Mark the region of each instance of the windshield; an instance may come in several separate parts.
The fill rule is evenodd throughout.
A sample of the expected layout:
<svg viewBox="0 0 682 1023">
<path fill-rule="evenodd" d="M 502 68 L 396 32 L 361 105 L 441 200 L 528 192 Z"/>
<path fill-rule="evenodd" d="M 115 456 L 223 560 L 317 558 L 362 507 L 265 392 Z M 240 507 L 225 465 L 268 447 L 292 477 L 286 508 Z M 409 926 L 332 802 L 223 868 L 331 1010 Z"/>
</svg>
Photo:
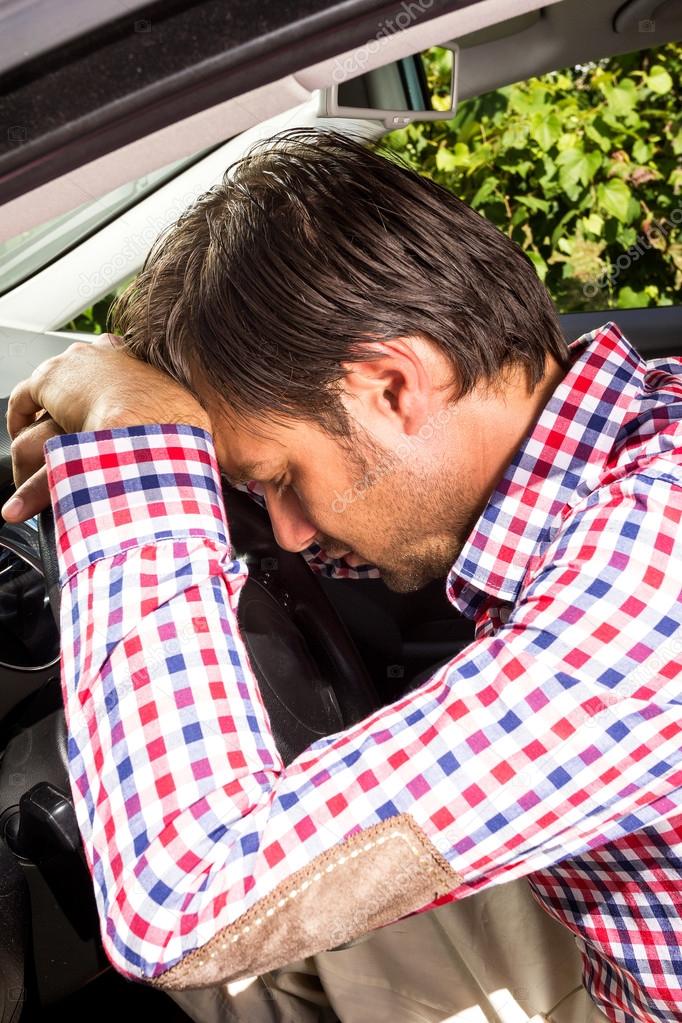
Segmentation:
<svg viewBox="0 0 682 1023">
<path fill-rule="evenodd" d="M 188 166 L 213 150 L 212 146 L 188 157 L 184 158 L 118 187 L 100 198 L 90 200 L 80 206 L 8 240 L 0 243 L 0 295 L 24 281 L 112 219 L 135 204 Z"/>
</svg>

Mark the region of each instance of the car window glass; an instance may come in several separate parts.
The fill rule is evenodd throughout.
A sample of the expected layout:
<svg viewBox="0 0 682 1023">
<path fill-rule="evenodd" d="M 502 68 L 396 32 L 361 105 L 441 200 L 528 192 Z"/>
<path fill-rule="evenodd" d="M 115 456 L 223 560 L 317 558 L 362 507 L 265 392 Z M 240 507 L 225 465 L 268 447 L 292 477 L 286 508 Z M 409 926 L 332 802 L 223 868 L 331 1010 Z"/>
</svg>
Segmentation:
<svg viewBox="0 0 682 1023">
<path fill-rule="evenodd" d="M 101 197 L 90 199 L 75 209 L 71 210 L 6 241 L 0 242 L 0 294 L 4 293 L 31 276 L 115 217 L 124 212 L 199 158 L 206 151 L 172 163 L 118 187 Z"/>
</svg>

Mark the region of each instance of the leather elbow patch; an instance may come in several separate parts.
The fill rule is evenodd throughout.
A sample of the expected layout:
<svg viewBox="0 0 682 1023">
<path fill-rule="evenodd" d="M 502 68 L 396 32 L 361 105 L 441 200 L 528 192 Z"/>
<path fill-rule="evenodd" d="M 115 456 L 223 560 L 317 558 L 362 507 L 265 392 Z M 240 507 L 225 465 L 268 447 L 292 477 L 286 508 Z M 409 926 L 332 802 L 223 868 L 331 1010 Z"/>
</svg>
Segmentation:
<svg viewBox="0 0 682 1023">
<path fill-rule="evenodd" d="M 148 983 L 170 990 L 206 987 L 270 971 L 294 961 L 337 946 L 401 918 L 459 887 L 463 881 L 408 813 L 403 812 L 344 840 L 286 879 L 239 918 L 199 948 L 187 954 L 181 961 Z"/>
</svg>

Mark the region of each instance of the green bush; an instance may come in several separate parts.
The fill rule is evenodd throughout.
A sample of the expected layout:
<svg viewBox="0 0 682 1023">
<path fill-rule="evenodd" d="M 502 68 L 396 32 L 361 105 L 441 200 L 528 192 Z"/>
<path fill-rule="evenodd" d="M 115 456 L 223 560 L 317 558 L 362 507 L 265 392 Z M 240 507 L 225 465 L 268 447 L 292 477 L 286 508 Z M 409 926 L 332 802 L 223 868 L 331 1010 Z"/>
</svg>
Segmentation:
<svg viewBox="0 0 682 1023">
<path fill-rule="evenodd" d="M 560 312 L 668 305 L 678 301 L 682 278 L 682 125 L 678 85 L 682 68 L 682 44 L 675 43 L 541 76 L 462 102 L 452 120 L 413 124 L 385 135 L 382 143 L 420 173 L 444 185 L 507 233 L 530 257 Z M 113 295 L 107 295 L 64 328 L 102 333 Z M 434 93 L 441 94 L 448 71 L 444 50 L 433 48 L 427 74 Z"/>
<path fill-rule="evenodd" d="M 447 187 L 516 241 L 534 263 L 560 312 L 674 304 L 682 284 L 682 125 L 678 87 L 682 65 L 682 44 L 669 44 L 654 50 L 642 51 L 536 77 L 462 102 L 452 120 L 413 124 L 385 135 L 383 142 L 420 173 Z M 444 71 L 436 54 L 430 76 L 436 80 Z"/>
</svg>

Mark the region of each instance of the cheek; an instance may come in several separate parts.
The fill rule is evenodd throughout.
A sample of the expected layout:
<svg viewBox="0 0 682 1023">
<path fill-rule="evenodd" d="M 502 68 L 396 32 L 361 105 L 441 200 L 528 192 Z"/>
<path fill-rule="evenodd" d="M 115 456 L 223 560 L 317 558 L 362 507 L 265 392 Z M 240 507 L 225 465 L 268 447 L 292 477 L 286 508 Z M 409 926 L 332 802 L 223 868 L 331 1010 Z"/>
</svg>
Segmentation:
<svg viewBox="0 0 682 1023">
<path fill-rule="evenodd" d="M 325 520 L 328 532 L 344 538 L 350 543 L 353 539 L 359 541 L 367 537 L 378 538 L 384 528 L 382 524 L 390 517 L 390 510 L 383 499 L 364 486 L 351 482 L 347 487 L 335 489 L 330 505 L 325 510 L 327 514 Z"/>
<path fill-rule="evenodd" d="M 355 534 L 354 523 L 357 518 L 356 502 L 350 489 L 341 485 L 331 485 L 327 482 L 314 491 L 299 491 L 299 500 L 302 514 L 314 525 L 317 535 L 322 546 L 332 546 L 336 548 L 350 546 L 352 538 Z"/>
<path fill-rule="evenodd" d="M 386 498 L 381 496 L 384 481 L 380 473 L 378 479 L 374 481 L 371 466 L 358 466 L 345 455 L 341 457 L 336 449 L 319 452 L 310 460 L 307 471 L 294 480 L 294 489 L 298 497 L 303 512 L 316 525 L 320 535 L 337 541 L 336 546 L 349 545 L 375 533 L 377 521 L 385 518 L 387 506 Z"/>
<path fill-rule="evenodd" d="M 352 483 L 344 466 L 338 468 L 334 460 L 327 458 L 328 466 L 323 472 L 318 465 L 298 481 L 294 480 L 294 488 L 303 509 L 321 530 L 334 529 L 342 519 L 344 510 L 350 503 L 349 499 Z M 324 462 L 324 455 L 317 461 Z"/>
</svg>

